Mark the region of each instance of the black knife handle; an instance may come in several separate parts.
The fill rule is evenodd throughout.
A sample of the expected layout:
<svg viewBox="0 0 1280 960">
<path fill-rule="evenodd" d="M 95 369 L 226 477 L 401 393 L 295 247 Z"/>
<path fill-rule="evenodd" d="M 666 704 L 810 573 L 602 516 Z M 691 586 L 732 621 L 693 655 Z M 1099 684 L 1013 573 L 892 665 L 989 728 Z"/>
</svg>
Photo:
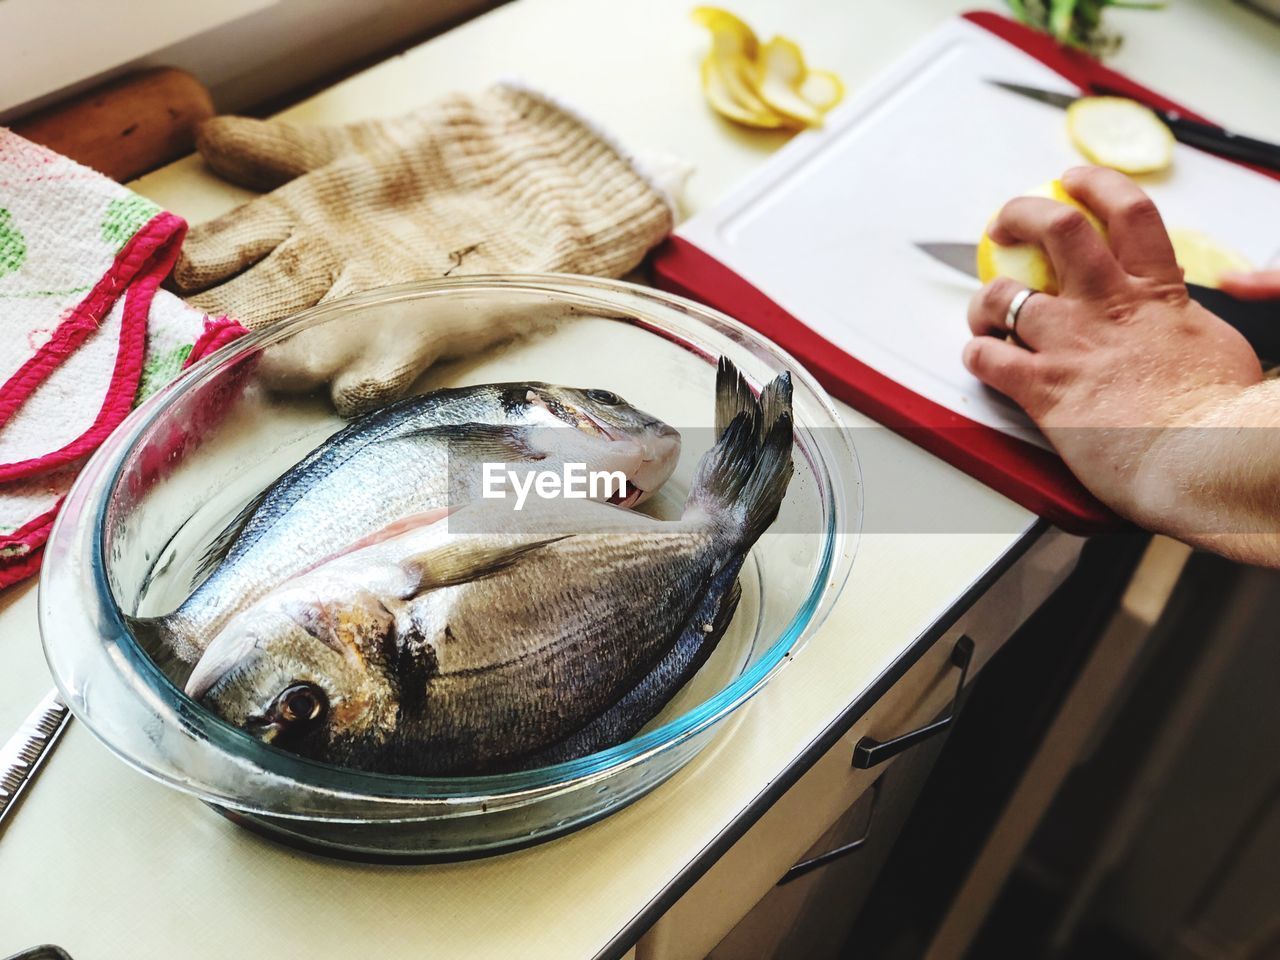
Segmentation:
<svg viewBox="0 0 1280 960">
<path fill-rule="evenodd" d="M 1221 318 L 1243 335 L 1261 359 L 1280 362 L 1280 300 L 1247 301 L 1238 299 L 1220 290 L 1192 284 L 1186 284 L 1191 298 Z"/>
<path fill-rule="evenodd" d="M 1177 140 L 1223 157 L 1280 171 L 1280 145 L 1236 134 L 1221 128 L 1182 117 L 1175 113 L 1163 113 L 1162 117 Z"/>
<path fill-rule="evenodd" d="M 1190 119 L 1183 116 L 1179 112 L 1154 108 L 1156 113 L 1164 121 L 1178 141 L 1226 158 L 1280 171 L 1280 145 L 1236 134 L 1216 125 Z M 1128 94 L 1105 85 L 1095 84 L 1086 91 L 1095 95 L 1115 96 L 1133 99 Z"/>
</svg>

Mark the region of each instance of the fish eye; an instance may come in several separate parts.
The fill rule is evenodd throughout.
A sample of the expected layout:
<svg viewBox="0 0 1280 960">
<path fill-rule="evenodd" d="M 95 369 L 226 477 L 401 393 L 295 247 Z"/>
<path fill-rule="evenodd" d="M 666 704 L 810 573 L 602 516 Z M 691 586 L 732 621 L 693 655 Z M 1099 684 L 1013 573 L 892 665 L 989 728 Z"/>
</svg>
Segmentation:
<svg viewBox="0 0 1280 960">
<path fill-rule="evenodd" d="M 621 399 L 611 391 L 593 388 L 585 391 L 585 395 L 589 400 L 606 405 L 616 405 L 621 403 Z"/>
<path fill-rule="evenodd" d="M 328 710 L 328 699 L 323 689 L 314 684 L 303 682 L 299 682 L 288 687 L 278 695 L 274 703 L 274 712 L 281 721 L 289 724 L 312 723 L 321 719 Z"/>
</svg>

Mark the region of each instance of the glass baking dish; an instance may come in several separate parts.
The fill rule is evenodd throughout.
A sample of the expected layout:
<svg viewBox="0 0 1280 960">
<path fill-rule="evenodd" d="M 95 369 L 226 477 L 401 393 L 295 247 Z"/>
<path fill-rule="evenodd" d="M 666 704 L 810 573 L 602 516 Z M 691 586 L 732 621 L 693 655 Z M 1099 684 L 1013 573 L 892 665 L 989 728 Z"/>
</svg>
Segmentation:
<svg viewBox="0 0 1280 960">
<path fill-rule="evenodd" d="M 861 521 L 861 486 L 857 455 L 826 393 L 790 357 L 746 326 L 692 302 L 627 283 L 548 275 L 451 279 L 394 287 L 320 306 L 227 346 L 145 403 L 96 452 L 71 491 L 48 544 L 40 586 L 40 623 L 46 654 L 59 689 L 76 717 L 123 760 L 165 784 L 191 794 L 248 827 L 327 854 L 374 860 L 429 860 L 476 856 L 547 839 L 603 817 L 655 788 L 734 724 L 729 719 L 797 652 L 826 616 L 849 575 Z M 124 616 L 163 613 L 186 598 L 196 560 L 244 503 L 343 424 L 328 400 L 328 389 L 292 390 L 272 361 L 307 337 L 352 336 L 393 349 L 408 325 L 441 323 L 478 311 L 533 332 L 429 370 L 413 392 L 471 383 L 534 380 L 610 390 L 683 431 L 687 439 L 675 474 L 645 509 L 661 517 L 678 517 L 698 457 L 710 442 L 716 362 L 722 354 L 733 360 L 756 389 L 785 369 L 794 380 L 795 471 L 778 519 L 752 550 L 740 576 L 744 596 L 733 622 L 710 660 L 642 732 L 626 743 L 574 761 L 516 773 L 468 777 L 404 777 L 357 771 L 301 758 L 253 738 L 194 703 L 143 651 L 127 629 Z"/>
</svg>

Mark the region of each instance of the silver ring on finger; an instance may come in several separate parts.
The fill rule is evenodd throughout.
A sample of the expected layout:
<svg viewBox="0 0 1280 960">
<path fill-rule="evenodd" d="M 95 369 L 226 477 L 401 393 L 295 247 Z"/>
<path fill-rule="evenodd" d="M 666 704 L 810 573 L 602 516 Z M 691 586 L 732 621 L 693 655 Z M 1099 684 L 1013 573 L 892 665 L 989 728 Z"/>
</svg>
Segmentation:
<svg viewBox="0 0 1280 960">
<path fill-rule="evenodd" d="M 1039 291 L 1032 289 L 1026 288 L 1021 290 L 1013 297 L 1006 311 L 1005 320 L 1006 328 L 1009 334 L 1016 335 L 1016 328 L 1019 314 L 1029 298 Z"/>
</svg>

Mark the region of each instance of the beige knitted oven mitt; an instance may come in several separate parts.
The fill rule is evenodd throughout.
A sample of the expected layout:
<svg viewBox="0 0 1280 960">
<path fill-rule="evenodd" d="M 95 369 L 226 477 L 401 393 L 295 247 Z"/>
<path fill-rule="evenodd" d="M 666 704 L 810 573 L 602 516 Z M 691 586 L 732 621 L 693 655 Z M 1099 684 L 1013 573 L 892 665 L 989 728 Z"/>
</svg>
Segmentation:
<svg viewBox="0 0 1280 960">
<path fill-rule="evenodd" d="M 452 94 L 407 117 L 337 128 L 306 128 L 234 117 L 212 119 L 200 130 L 199 150 L 212 167 L 230 180 L 274 191 L 190 231 L 174 274 L 175 286 L 203 311 L 234 316 L 254 329 L 320 302 L 390 284 L 466 274 L 558 272 L 618 276 L 637 266 L 648 249 L 669 233 L 675 217 L 670 196 L 629 157 L 587 122 L 534 92 L 500 84 L 478 96 Z M 328 383 L 337 410 L 348 415 L 395 398 L 434 360 L 467 352 L 518 332 L 518 319 L 473 314 L 426 324 L 419 316 L 363 337 L 352 327 L 295 337 L 266 358 L 265 375 L 275 387 L 304 391 Z"/>
</svg>

